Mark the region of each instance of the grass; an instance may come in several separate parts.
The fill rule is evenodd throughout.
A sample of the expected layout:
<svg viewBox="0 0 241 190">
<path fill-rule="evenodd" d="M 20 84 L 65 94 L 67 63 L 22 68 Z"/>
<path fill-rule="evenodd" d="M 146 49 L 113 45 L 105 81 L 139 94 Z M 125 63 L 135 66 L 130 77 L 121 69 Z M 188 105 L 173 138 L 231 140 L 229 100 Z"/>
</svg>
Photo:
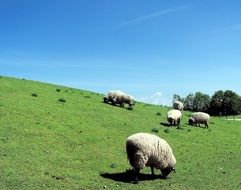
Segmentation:
<svg viewBox="0 0 241 190">
<path fill-rule="evenodd" d="M 208 130 L 198 127 L 187 126 L 189 112 L 184 112 L 179 131 L 176 127 L 170 127 L 160 124 L 166 122 L 165 115 L 169 108 L 140 103 L 135 104 L 133 111 L 102 103 L 103 95 L 86 91 L 32 81 L 1 77 L 0 82 L 0 189 L 52 189 L 74 189 L 78 190 L 91 189 L 176 189 L 241 189 L 240 173 L 241 169 L 241 127 L 239 122 L 231 121 L 216 117 L 212 117 Z M 130 183 L 131 177 L 130 166 L 126 157 L 125 148 L 125 141 L 128 136 L 138 132 L 149 132 L 164 138 L 171 146 L 177 159 L 176 172 L 170 174 L 170 179 L 166 180 L 150 177 L 150 168 L 145 168 L 141 170 L 140 184 L 136 185 Z M 60 99 L 66 100 L 63 104 Z M 159 175 L 160 171 L 154 171 Z"/>
</svg>

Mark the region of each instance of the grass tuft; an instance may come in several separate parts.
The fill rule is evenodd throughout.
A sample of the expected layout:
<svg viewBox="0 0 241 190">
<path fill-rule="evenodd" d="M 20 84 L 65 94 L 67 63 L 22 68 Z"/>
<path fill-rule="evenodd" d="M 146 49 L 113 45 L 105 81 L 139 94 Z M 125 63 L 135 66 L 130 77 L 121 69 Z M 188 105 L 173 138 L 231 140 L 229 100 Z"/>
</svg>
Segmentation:
<svg viewBox="0 0 241 190">
<path fill-rule="evenodd" d="M 169 133 L 171 131 L 169 129 L 165 129 L 164 131 L 165 133 Z"/>
<path fill-rule="evenodd" d="M 162 116 L 161 112 L 157 112 L 156 115 L 158 116 Z"/>
<path fill-rule="evenodd" d="M 151 132 L 156 133 L 158 133 L 159 129 L 155 128 L 152 128 Z"/>
<path fill-rule="evenodd" d="M 39 95 L 36 93 L 32 93 L 31 96 L 33 97 L 37 97 Z"/>
<path fill-rule="evenodd" d="M 60 101 L 58 102 L 64 103 L 67 101 L 63 98 L 61 98 L 57 100 Z"/>
</svg>

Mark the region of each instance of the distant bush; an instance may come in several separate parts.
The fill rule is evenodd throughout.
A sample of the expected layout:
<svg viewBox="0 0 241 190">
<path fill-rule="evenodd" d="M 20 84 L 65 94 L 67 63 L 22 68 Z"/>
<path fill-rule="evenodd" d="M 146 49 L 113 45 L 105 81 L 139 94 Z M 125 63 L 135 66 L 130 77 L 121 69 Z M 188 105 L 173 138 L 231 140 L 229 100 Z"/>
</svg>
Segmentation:
<svg viewBox="0 0 241 190">
<path fill-rule="evenodd" d="M 58 101 L 63 103 L 67 101 L 63 98 L 59 98 L 61 99 L 58 99 Z"/>
<path fill-rule="evenodd" d="M 39 95 L 36 93 L 32 93 L 31 96 L 33 97 L 37 97 Z"/>
<path fill-rule="evenodd" d="M 57 92 L 60 92 L 62 90 L 60 89 L 56 89 Z"/>
</svg>

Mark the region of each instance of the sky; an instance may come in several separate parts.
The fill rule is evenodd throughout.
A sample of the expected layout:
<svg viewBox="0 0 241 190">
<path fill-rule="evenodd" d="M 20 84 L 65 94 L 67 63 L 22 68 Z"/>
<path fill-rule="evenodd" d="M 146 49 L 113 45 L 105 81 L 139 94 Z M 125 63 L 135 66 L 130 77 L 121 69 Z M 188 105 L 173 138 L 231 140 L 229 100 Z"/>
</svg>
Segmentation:
<svg viewBox="0 0 241 190">
<path fill-rule="evenodd" d="M 21 78 L 50 83 L 106 94 L 109 90 L 120 90 L 133 96 L 136 100 L 161 105 L 171 105 L 173 94 L 178 94 L 182 97 L 186 97 L 190 93 L 201 92 L 211 96 L 216 90 L 233 90 L 241 96 L 241 0 L 235 0 L 130 0 L 43 0 L 39 1 L 31 0 L 0 0 L 0 75 L 12 77 Z"/>
</svg>

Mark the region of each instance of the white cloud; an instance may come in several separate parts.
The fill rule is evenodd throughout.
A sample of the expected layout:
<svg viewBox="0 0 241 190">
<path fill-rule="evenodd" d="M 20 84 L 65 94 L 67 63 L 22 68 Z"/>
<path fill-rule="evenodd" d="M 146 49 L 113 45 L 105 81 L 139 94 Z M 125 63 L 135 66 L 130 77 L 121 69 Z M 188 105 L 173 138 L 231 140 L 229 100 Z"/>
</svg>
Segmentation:
<svg viewBox="0 0 241 190">
<path fill-rule="evenodd" d="M 149 103 L 157 105 L 168 105 L 169 103 L 169 101 L 163 97 L 163 93 L 161 92 L 158 92 L 151 94 L 145 97 L 140 98 L 138 99 L 142 102 Z"/>
<path fill-rule="evenodd" d="M 141 16 L 131 19 L 124 21 L 120 23 L 115 27 L 120 27 L 124 26 L 138 22 L 144 21 L 147 20 L 160 16 L 176 12 L 181 10 L 186 9 L 190 7 L 189 5 L 184 5 L 182 6 L 181 6 L 169 9 L 162 10 L 157 12 L 151 13 L 147 15 Z"/>
</svg>

